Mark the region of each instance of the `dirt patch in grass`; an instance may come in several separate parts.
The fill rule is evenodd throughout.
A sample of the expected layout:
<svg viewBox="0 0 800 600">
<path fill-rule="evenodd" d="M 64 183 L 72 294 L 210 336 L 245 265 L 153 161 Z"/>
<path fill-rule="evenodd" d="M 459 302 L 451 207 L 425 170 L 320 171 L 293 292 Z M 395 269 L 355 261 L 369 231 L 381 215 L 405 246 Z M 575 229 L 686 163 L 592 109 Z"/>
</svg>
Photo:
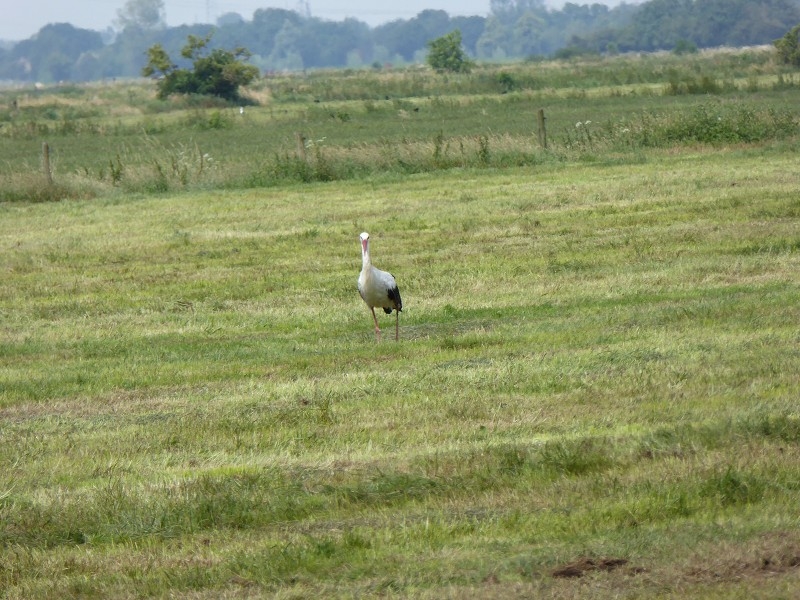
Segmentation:
<svg viewBox="0 0 800 600">
<path fill-rule="evenodd" d="M 552 576 L 558 578 L 571 578 L 580 577 L 589 572 L 596 571 L 612 571 L 621 568 L 628 564 L 628 560 L 621 558 L 609 558 L 595 559 L 583 557 L 575 561 L 560 567 L 552 571 Z M 633 567 L 632 572 L 641 572 Z"/>
<path fill-rule="evenodd" d="M 685 571 L 685 577 L 688 581 L 700 583 L 711 582 L 729 582 L 752 578 L 767 577 L 786 574 L 800 569 L 800 534 L 781 532 L 766 535 L 749 548 L 723 548 L 718 551 L 709 552 L 712 556 L 697 554 L 693 557 Z"/>
<path fill-rule="evenodd" d="M 631 565 L 626 558 L 599 558 L 583 557 L 555 569 L 549 573 L 555 579 L 573 579 L 596 573 L 615 571 L 625 575 L 635 575 L 647 573 L 652 583 L 660 581 L 676 584 L 681 581 L 689 585 L 727 584 L 800 573 L 800 535 L 792 532 L 774 532 L 763 536 L 745 545 L 732 543 L 721 546 L 715 545 L 695 551 L 684 564 L 671 567 L 667 565 L 657 566 L 653 565 L 652 569 Z"/>
</svg>

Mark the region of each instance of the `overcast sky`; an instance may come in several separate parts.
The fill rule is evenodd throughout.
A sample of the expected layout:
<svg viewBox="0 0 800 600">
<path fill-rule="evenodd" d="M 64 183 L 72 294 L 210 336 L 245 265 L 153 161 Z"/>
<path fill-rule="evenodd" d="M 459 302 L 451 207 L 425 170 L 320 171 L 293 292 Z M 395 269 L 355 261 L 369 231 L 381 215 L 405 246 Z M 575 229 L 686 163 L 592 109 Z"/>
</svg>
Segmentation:
<svg viewBox="0 0 800 600">
<path fill-rule="evenodd" d="M 28 38 L 49 23 L 70 23 L 77 27 L 101 31 L 113 25 L 118 10 L 125 4 L 125 0 L 76 0 L 69 2 L 62 0 L 3 0 L 0 12 L 0 39 L 17 41 Z M 396 2 L 380 2 L 376 0 L 307 0 L 312 16 L 337 21 L 353 16 L 373 26 L 397 18 L 409 19 L 425 9 L 443 10 L 452 16 L 463 15 L 474 15 L 487 16 L 489 12 L 489 0 L 403 0 Z M 236 12 L 249 21 L 256 9 L 270 7 L 296 10 L 303 5 L 299 0 L 165 0 L 167 24 L 173 26 L 184 24 L 214 22 L 219 15 L 228 12 Z"/>
</svg>

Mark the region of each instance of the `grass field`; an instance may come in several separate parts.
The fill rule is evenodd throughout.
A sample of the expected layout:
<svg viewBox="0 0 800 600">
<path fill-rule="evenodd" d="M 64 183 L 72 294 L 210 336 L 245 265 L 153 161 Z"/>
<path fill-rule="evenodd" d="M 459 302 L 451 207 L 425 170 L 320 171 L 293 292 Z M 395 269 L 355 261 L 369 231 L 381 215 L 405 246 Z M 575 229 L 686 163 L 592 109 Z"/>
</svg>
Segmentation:
<svg viewBox="0 0 800 600">
<path fill-rule="evenodd" d="M 797 134 L 753 143 L 678 143 L 627 148 L 608 136 L 590 140 L 575 136 L 529 164 L 445 164 L 418 172 L 371 172 L 334 181 L 227 187 L 197 180 L 153 193 L 101 185 L 91 197 L 52 202 L 0 202 L 0 598 L 131 597 L 686 598 L 794 598 L 800 582 L 800 178 Z M 374 263 L 396 275 L 402 293 L 401 340 L 375 342 L 370 315 L 354 288 L 360 265 L 358 233 L 370 231 Z M 788 111 L 791 90 L 768 98 Z M 688 112 L 665 99 L 659 109 L 679 115 Z M 715 100 L 738 109 L 736 96 Z M 380 316 L 388 333 L 395 318 Z"/>
</svg>

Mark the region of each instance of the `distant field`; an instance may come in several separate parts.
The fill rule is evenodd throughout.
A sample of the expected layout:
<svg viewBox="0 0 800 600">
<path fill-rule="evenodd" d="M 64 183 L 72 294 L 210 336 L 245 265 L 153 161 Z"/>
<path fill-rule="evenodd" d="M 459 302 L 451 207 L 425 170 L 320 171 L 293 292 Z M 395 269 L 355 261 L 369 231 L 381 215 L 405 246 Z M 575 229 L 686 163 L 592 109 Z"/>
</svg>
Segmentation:
<svg viewBox="0 0 800 600">
<path fill-rule="evenodd" d="M 191 190 L 260 188 L 294 182 L 345 180 L 382 175 L 404 176 L 453 168 L 533 166 L 545 163 L 578 161 L 639 161 L 644 150 L 697 144 L 763 143 L 797 138 L 799 126 L 797 119 L 798 74 L 777 65 L 769 49 L 717 51 L 686 56 L 658 55 L 486 66 L 469 75 L 440 76 L 424 70 L 344 71 L 275 76 L 265 79 L 249 93 L 258 106 L 230 107 L 209 100 L 157 101 L 154 83 L 110 83 L 31 90 L 7 90 L 0 93 L 0 201 L 88 198 L 125 193 L 160 193 Z M 41 189 L 42 142 L 49 143 L 55 186 Z M 539 144 L 537 111 L 545 114 L 547 148 Z"/>
<path fill-rule="evenodd" d="M 385 100 L 370 106 L 360 99 L 308 106 L 286 98 L 284 116 L 273 106 L 176 111 L 133 117 L 115 133 L 48 136 L 57 160 L 54 183 L 69 197 L 55 202 L 37 161 L 44 136 L 0 137 L 6 195 L 0 209 L 0 594 L 8 598 L 120 597 L 695 598 L 791 598 L 800 584 L 800 204 L 796 88 L 710 95 L 565 97 L 546 106 L 553 146 L 539 149 L 532 120 L 540 103 L 507 95 Z M 361 230 L 371 232 L 374 263 L 396 275 L 403 297 L 400 341 L 375 342 L 370 314 L 355 291 Z M 164 186 L 148 188 L 182 146 L 195 153 L 183 183 L 180 169 L 164 172 Z M 123 169 L 116 183 L 98 171 L 119 146 Z M 232 121 L 210 130 L 172 126 L 190 118 L 215 119 Z M 787 129 L 750 140 L 725 140 L 770 124 Z M 717 140 L 669 139 L 668 132 L 696 132 L 699 123 Z M 134 133 L 135 124 L 154 118 L 163 123 L 160 133 Z M 605 123 L 637 125 L 635 144 Z M 297 130 L 318 144 L 297 148 Z M 657 145 L 645 141 L 656 131 L 665 135 Z M 6 154 L 17 146 L 35 158 Z"/>
</svg>

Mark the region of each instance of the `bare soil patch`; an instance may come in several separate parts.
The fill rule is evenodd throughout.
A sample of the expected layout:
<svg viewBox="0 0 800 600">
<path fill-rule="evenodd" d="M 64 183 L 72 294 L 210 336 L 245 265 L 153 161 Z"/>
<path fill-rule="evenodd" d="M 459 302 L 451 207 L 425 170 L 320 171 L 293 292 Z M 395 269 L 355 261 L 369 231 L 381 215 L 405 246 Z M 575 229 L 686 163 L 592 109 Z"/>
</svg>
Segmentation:
<svg viewBox="0 0 800 600">
<path fill-rule="evenodd" d="M 560 567 L 556 569 L 552 572 L 552 576 L 558 578 L 571 578 L 580 577 L 589 572 L 596 571 L 613 571 L 628 564 L 628 560 L 621 558 L 610 558 L 594 559 L 586 557 L 582 557 L 576 561 Z"/>
</svg>

